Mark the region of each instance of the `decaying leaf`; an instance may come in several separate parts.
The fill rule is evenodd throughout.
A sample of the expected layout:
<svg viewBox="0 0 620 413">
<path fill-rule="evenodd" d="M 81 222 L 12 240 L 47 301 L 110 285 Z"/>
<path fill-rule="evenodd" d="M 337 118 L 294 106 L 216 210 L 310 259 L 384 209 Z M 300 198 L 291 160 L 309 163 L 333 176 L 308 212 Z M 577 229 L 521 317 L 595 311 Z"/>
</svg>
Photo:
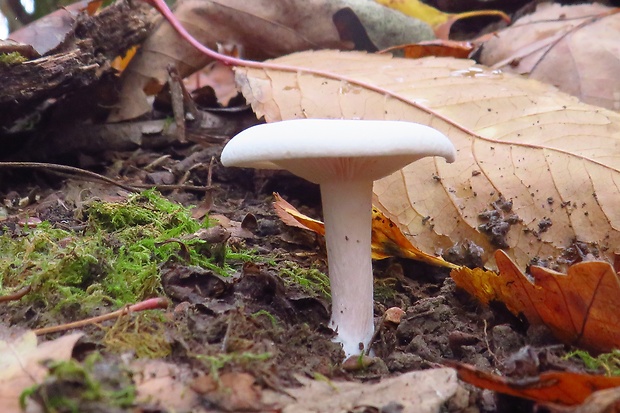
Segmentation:
<svg viewBox="0 0 620 413">
<path fill-rule="evenodd" d="M 533 378 L 516 379 L 508 378 L 478 370 L 473 366 L 455 362 L 448 362 L 450 366 L 456 368 L 460 379 L 477 387 L 491 390 L 510 395 L 528 399 L 544 404 L 550 403 L 569 406 L 581 404 L 590 396 L 597 391 L 620 386 L 620 377 L 613 377 L 583 374 L 568 372 L 547 372 Z"/>
<path fill-rule="evenodd" d="M 282 406 L 280 411 L 284 413 L 326 413 L 370 410 L 371 411 L 396 411 L 404 413 L 429 413 L 440 412 L 445 402 L 456 395 L 459 386 L 454 369 L 446 368 L 409 372 L 390 378 L 383 379 L 377 383 L 335 382 L 312 380 L 303 377 L 298 379 L 302 382 L 303 387 L 286 389 L 286 393 L 292 395 L 295 400 L 285 396 L 281 393 L 269 392 L 265 394 L 264 402 Z"/>
<path fill-rule="evenodd" d="M 200 394 L 212 404 L 216 405 L 225 411 L 249 411 L 268 410 L 267 406 L 263 406 L 261 400 L 261 389 L 255 382 L 255 378 L 251 375 L 247 373 L 232 372 L 223 374 L 216 379 L 209 375 L 198 376 L 192 383 L 191 388 Z"/>
<path fill-rule="evenodd" d="M 618 42 L 620 35 L 620 9 L 607 7 L 597 3 L 565 6 L 551 3 L 542 3 L 537 6 L 536 12 L 519 19 L 511 26 L 500 31 L 483 46 L 481 57 L 481 63 L 509 72 L 529 75 L 529 77 L 552 84 L 564 91 L 578 97 L 585 102 L 616 110 L 620 109 L 620 99 L 617 94 L 620 89 L 620 80 L 617 75 L 620 71 L 620 46 Z"/>
<path fill-rule="evenodd" d="M 457 285 L 487 304 L 491 301 L 500 301 L 515 315 L 523 314 L 530 324 L 544 324 L 563 342 L 597 352 L 607 352 L 620 347 L 620 314 L 617 298 L 620 294 L 620 281 L 612 266 L 606 262 L 594 261 L 583 262 L 570 266 L 566 275 L 542 267 L 530 266 L 531 280 L 522 273 L 503 251 L 499 250 L 495 253 L 499 274 L 479 269 L 471 270 L 463 267 L 452 271 L 451 275 Z"/>
<path fill-rule="evenodd" d="M 620 182 L 620 114 L 581 103 L 575 98 L 557 91 L 551 86 L 477 65 L 465 60 L 446 58 L 403 59 L 353 52 L 320 51 L 293 54 L 270 62 L 300 67 L 296 72 L 237 68 L 237 81 L 259 117 L 263 115 L 268 122 L 296 118 L 334 118 L 403 120 L 426 124 L 445 133 L 457 148 L 457 161 L 451 164 L 432 158 L 423 159 L 374 184 L 375 205 L 401 227 L 415 246 L 429 254 L 440 254 L 459 242 L 467 241 L 482 247 L 484 264 L 493 267 L 492 251 L 502 247 L 523 268 L 534 258 L 549 259 L 550 264 L 562 269 L 571 260 L 562 256 L 576 240 L 587 243 L 592 253 L 610 261 L 620 246 L 620 210 L 617 206 Z"/>
<path fill-rule="evenodd" d="M 136 399 L 138 403 L 145 404 L 157 409 L 162 409 L 166 411 L 187 412 L 202 411 L 200 408 L 200 396 L 196 391 L 192 390 L 189 384 L 192 378 L 192 372 L 188 368 L 158 360 L 153 360 L 143 361 L 135 361 L 131 367 L 137 392 Z"/>
<path fill-rule="evenodd" d="M 19 401 L 21 393 L 29 387 L 42 382 L 49 370 L 41 363 L 45 361 L 61 361 L 70 359 L 75 344 L 83 334 L 77 333 L 66 335 L 51 341 L 47 341 L 37 345 L 37 338 L 33 331 L 23 332 L 17 332 L 3 327 L 0 332 L 0 405 L 5 413 L 22 413 Z"/>
<path fill-rule="evenodd" d="M 379 210 L 373 206 L 372 213 L 372 258 L 378 260 L 395 256 L 424 262 L 428 264 L 455 269 L 459 267 L 438 257 L 427 254 L 414 247 L 409 240 L 405 237 L 397 226 Z M 301 213 L 277 194 L 273 193 L 276 200 L 273 204 L 277 214 L 285 224 L 310 230 L 315 232 L 321 235 L 325 234 L 324 226 L 323 222 L 310 218 Z"/>
<path fill-rule="evenodd" d="M 439 39 L 421 42 L 414 44 L 397 46 L 381 51 L 381 53 L 398 51 L 402 51 L 404 57 L 414 59 L 428 56 L 443 57 L 468 58 L 474 49 L 473 43 L 462 41 L 455 41 Z"/>
<path fill-rule="evenodd" d="M 179 20 L 199 41 L 215 50 L 237 47 L 245 59 L 261 60 L 302 50 L 328 48 L 349 50 L 357 46 L 346 38 L 345 33 L 352 30 L 366 31 L 380 49 L 396 44 L 410 43 L 434 38 L 431 29 L 424 23 L 366 0 L 309 0 L 301 2 L 293 0 L 255 0 L 251 2 L 244 0 L 185 0 L 176 5 L 175 14 Z M 167 66 L 175 64 L 183 78 L 205 66 L 211 60 L 180 38 L 167 23 L 163 23 L 145 42 L 125 72 L 120 96 L 121 100 L 109 119 L 113 121 L 132 119 L 150 111 L 151 107 L 145 97 L 159 92 L 167 80 Z M 359 18 L 355 22 L 339 23 L 345 27 L 337 27 L 334 20 L 337 13 L 343 10 L 348 10 Z M 347 27 L 358 23 L 364 26 Z"/>
<path fill-rule="evenodd" d="M 441 39 L 448 39 L 451 27 L 457 20 L 473 17 L 482 16 L 498 16 L 510 24 L 510 17 L 503 12 L 496 10 L 479 10 L 455 14 L 443 12 L 419 0 L 374 0 L 379 3 L 391 8 L 398 10 L 405 14 L 416 18 L 426 22 L 433 28 L 437 37 Z"/>
</svg>

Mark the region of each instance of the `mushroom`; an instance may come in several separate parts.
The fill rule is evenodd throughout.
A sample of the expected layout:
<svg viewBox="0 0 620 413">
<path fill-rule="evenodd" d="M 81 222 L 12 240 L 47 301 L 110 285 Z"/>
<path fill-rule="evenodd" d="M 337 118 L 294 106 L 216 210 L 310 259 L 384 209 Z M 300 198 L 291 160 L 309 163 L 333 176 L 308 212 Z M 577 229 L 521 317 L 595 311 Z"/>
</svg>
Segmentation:
<svg viewBox="0 0 620 413">
<path fill-rule="evenodd" d="M 409 122 L 393 121 L 320 119 L 297 119 L 255 126 L 243 131 L 231 139 L 222 152 L 222 165 L 264 169 L 284 169 L 307 180 L 320 185 L 322 201 L 332 302 L 332 313 L 329 326 L 338 333 L 334 341 L 341 344 L 346 356 L 356 355 L 367 349 L 374 332 L 373 311 L 373 278 L 371 256 L 371 218 L 373 181 L 386 176 L 423 157 L 440 156 L 453 163 L 456 150 L 446 136 L 431 127 Z"/>
</svg>

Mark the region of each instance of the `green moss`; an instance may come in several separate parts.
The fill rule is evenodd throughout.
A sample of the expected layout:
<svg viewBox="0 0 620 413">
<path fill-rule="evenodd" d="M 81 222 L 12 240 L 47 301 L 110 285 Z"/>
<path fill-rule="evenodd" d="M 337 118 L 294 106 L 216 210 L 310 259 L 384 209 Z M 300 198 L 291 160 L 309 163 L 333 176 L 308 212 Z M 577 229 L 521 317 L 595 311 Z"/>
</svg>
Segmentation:
<svg viewBox="0 0 620 413">
<path fill-rule="evenodd" d="M 120 317 L 115 324 L 106 331 L 103 342 L 107 350 L 121 354 L 132 351 L 138 358 L 162 358 L 168 356 L 171 352 L 171 344 L 167 338 L 166 331 L 166 323 L 160 312 L 141 312 L 128 317 Z"/>
<path fill-rule="evenodd" d="M 23 409 L 28 398 L 34 399 L 49 412 L 74 412 L 87 411 L 97 405 L 101 406 L 123 408 L 131 407 L 135 400 L 136 392 L 128 373 L 104 363 L 96 352 L 81 363 L 75 360 L 61 361 L 55 361 L 48 364 L 49 375 L 43 382 L 28 389 L 21 394 L 20 401 Z"/>
<path fill-rule="evenodd" d="M 620 376 L 620 350 L 615 348 L 612 352 L 601 354 L 596 357 L 594 357 L 587 352 L 582 350 L 578 350 L 571 352 L 566 355 L 566 358 L 575 357 L 581 359 L 587 368 L 591 370 L 604 370 L 608 376 Z"/>
<path fill-rule="evenodd" d="M 329 283 L 329 277 L 317 269 L 313 268 L 308 269 L 302 268 L 293 262 L 287 261 L 280 270 L 280 276 L 287 285 L 297 285 L 307 292 L 316 296 L 321 296 L 327 298 L 331 298 Z"/>
<path fill-rule="evenodd" d="M 225 353 L 214 355 L 196 355 L 196 358 L 207 365 L 214 380 L 219 380 L 219 371 L 230 365 L 236 365 L 248 368 L 254 363 L 259 363 L 270 359 L 273 355 L 270 353 L 262 353 L 258 354 L 249 352 L 244 352 L 240 353 Z"/>
<path fill-rule="evenodd" d="M 125 203 L 93 202 L 83 209 L 82 214 L 87 221 L 87 227 L 81 235 L 53 227 L 48 223 L 43 223 L 34 228 L 0 236 L 0 295 L 29 284 L 33 290 L 23 300 L 36 301 L 47 310 L 77 309 L 81 313 L 73 316 L 88 315 L 93 308 L 110 303 L 117 308 L 154 296 L 163 294 L 160 276 L 160 268 L 167 263 L 178 262 L 210 269 L 224 275 L 230 272 L 228 250 L 223 246 L 223 257 L 217 257 L 221 265 L 217 266 L 213 257 L 212 248 L 207 242 L 192 235 L 197 231 L 208 226 L 208 221 L 201 223 L 192 218 L 188 209 L 164 199 L 152 189 L 130 197 Z"/>
<path fill-rule="evenodd" d="M 373 292 L 374 300 L 384 303 L 395 299 L 397 295 L 396 287 L 398 282 L 395 278 L 375 278 L 374 283 L 374 288 Z"/>
<path fill-rule="evenodd" d="M 0 53 L 0 65 L 5 66 L 9 66 L 21 63 L 22 63 L 29 60 L 18 52 L 12 52 L 10 53 Z"/>
</svg>

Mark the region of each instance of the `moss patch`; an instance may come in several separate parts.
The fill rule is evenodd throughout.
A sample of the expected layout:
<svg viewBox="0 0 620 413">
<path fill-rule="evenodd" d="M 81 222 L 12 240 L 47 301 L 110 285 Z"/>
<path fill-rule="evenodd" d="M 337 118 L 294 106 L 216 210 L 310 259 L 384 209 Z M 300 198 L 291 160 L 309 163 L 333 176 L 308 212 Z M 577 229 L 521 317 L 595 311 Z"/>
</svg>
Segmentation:
<svg viewBox="0 0 620 413">
<path fill-rule="evenodd" d="M 199 230 L 208 226 L 208 221 L 200 223 L 192 218 L 188 209 L 164 199 L 154 190 L 131 196 L 125 203 L 94 202 L 86 206 L 81 213 L 86 225 L 81 233 L 52 227 L 49 223 L 43 223 L 32 229 L 5 230 L 0 239 L 0 293 L 5 294 L 29 284 L 33 290 L 23 299 L 27 302 L 35 302 L 46 310 L 57 312 L 70 309 L 78 313 L 73 316 L 84 316 L 103 305 L 111 305 L 116 308 L 143 300 L 163 293 L 160 276 L 160 268 L 167 263 L 178 262 L 210 269 L 222 274 L 230 270 L 225 266 L 217 266 L 212 258 L 211 247 L 207 242 L 193 235 Z"/>
</svg>

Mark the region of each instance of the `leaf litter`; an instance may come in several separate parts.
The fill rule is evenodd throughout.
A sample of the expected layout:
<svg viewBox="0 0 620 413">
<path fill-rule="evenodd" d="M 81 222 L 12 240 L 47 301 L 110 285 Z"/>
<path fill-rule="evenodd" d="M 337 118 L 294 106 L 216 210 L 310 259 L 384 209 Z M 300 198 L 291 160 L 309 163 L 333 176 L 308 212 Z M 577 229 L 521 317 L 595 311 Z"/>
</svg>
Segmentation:
<svg viewBox="0 0 620 413">
<path fill-rule="evenodd" d="M 328 387 L 339 387 L 328 380 L 353 377 L 374 380 L 382 376 L 423 367 L 433 367 L 448 354 L 474 364 L 485 366 L 499 353 L 497 348 L 507 348 L 506 332 L 518 329 L 520 320 L 512 320 L 509 328 L 502 324 L 501 313 L 490 314 L 484 309 L 474 307 L 456 291 L 446 273 L 436 272 L 424 266 L 411 268 L 408 263 L 393 259 L 378 266 L 377 285 L 391 287 L 392 294 L 377 296 L 377 314 L 383 313 L 394 301 L 407 310 L 398 324 L 382 321 L 375 343 L 378 359 L 371 360 L 361 368 L 345 371 L 337 367 L 337 350 L 330 341 L 330 332 L 324 329 L 327 311 L 317 295 L 293 298 L 290 293 L 291 284 L 287 285 L 272 268 L 282 262 L 282 257 L 273 257 L 274 262 L 247 262 L 236 267 L 232 277 L 224 280 L 216 268 L 201 268 L 184 265 L 193 248 L 185 249 L 178 238 L 169 238 L 164 244 L 176 244 L 178 249 L 173 260 L 166 260 L 164 266 L 171 276 L 162 287 L 167 293 L 177 286 L 175 300 L 179 305 L 159 318 L 166 326 L 166 337 L 180 353 L 176 352 L 174 368 L 163 365 L 164 376 L 181 381 L 179 392 L 190 396 L 191 406 L 197 410 L 196 402 L 226 408 L 243 408 L 243 404 L 227 404 L 226 397 L 208 394 L 213 389 L 217 392 L 224 380 L 230 384 L 223 394 L 232 394 L 229 390 L 239 384 L 233 395 L 245 393 L 248 399 L 256 402 L 255 385 L 283 390 L 282 385 L 298 384 L 305 381 L 290 374 L 300 371 L 316 378 L 327 377 Z M 273 229 L 273 216 L 256 206 L 265 202 L 237 194 L 232 203 L 219 198 L 223 211 L 232 216 L 239 214 L 239 206 L 254 208 L 258 230 L 267 246 L 258 245 L 250 239 L 232 239 L 229 245 L 237 251 L 248 245 L 273 251 L 279 248 L 299 262 L 320 268 L 325 265 L 313 244 L 298 244 L 294 247 L 283 238 L 269 236 L 281 234 Z M 192 390 L 201 394 L 203 398 L 196 398 L 188 389 L 185 372 L 191 375 L 196 372 L 209 373 L 207 384 L 201 387 L 194 383 Z M 404 404 L 381 401 L 376 404 L 368 403 L 366 407 L 403 410 Z M 491 213 L 489 232 L 503 234 L 504 223 Z M 553 226 L 555 220 L 540 216 L 536 226 L 541 233 Z M 526 341 L 539 344 L 550 342 L 529 330 Z M 164 398 L 155 394 L 139 402 L 143 408 Z M 440 220 L 425 214 L 421 221 L 432 229 Z M 476 77 L 483 72 L 469 68 L 462 71 L 465 77 Z M 11 309 L 26 314 L 34 307 L 30 304 L 25 310 L 16 305 Z M 444 174 L 433 174 L 432 178 L 436 183 L 445 179 Z M 434 282 L 421 282 L 412 278 L 424 279 L 434 273 Z M 471 244 L 465 249 L 474 255 L 478 246 Z M 482 206 L 498 211 L 493 201 Z M 303 360 L 303 364 L 286 364 L 292 359 Z M 487 337 L 487 321 L 492 325 L 491 336 Z M 164 381 L 158 393 L 173 383 Z M 97 339 L 97 330 L 88 332 L 93 340 Z M 368 387 L 364 392 L 377 393 L 374 388 Z M 481 172 L 477 169 L 470 174 L 473 178 Z M 108 360 L 114 360 L 114 355 L 107 353 Z M 534 369 L 548 368 L 541 364 Z M 82 380 L 89 381 L 83 373 Z M 293 348 L 302 350 L 297 354 Z"/>
</svg>

